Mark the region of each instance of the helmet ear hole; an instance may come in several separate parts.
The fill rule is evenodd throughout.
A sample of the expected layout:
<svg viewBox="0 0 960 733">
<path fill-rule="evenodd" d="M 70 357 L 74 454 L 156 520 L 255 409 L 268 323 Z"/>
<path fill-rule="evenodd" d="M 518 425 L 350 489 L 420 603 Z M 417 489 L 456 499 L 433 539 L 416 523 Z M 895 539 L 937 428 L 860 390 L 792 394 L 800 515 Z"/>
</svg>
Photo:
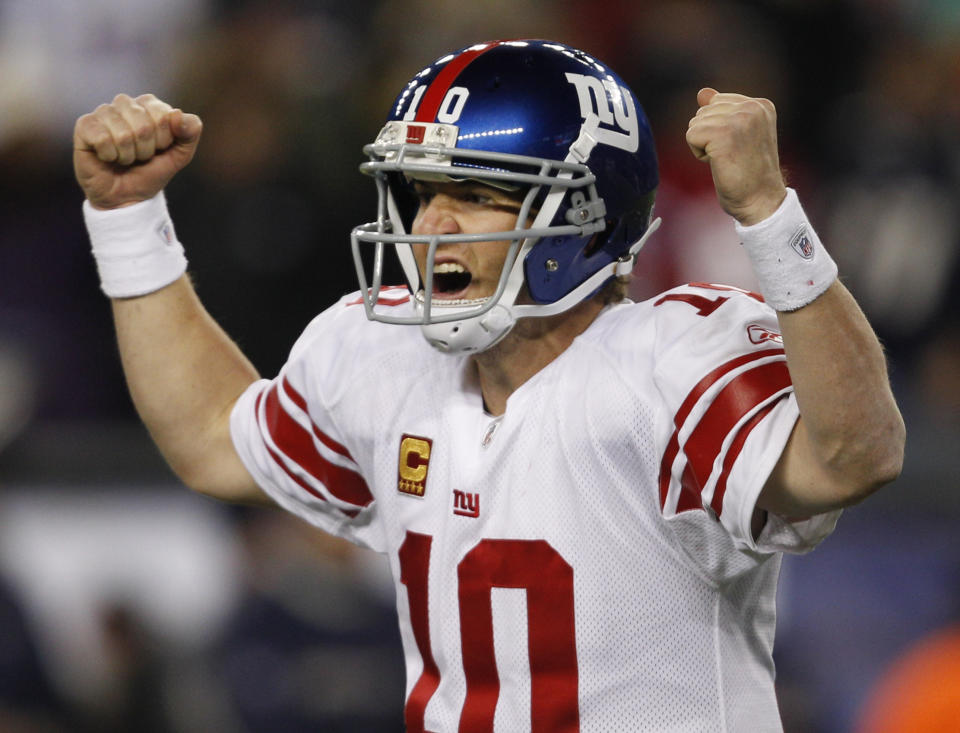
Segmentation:
<svg viewBox="0 0 960 733">
<path fill-rule="evenodd" d="M 611 227 L 615 224 L 609 220 L 606 220 L 606 227 L 603 231 L 595 233 L 584 249 L 584 253 L 587 258 L 602 248 L 608 237 Z"/>
</svg>

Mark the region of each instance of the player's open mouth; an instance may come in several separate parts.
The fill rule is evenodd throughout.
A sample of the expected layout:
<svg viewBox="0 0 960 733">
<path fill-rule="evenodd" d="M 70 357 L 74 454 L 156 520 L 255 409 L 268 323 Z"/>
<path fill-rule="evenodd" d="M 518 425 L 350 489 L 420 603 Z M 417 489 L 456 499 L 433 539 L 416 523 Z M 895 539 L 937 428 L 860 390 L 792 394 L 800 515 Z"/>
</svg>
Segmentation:
<svg viewBox="0 0 960 733">
<path fill-rule="evenodd" d="M 446 299 L 462 297 L 472 281 L 472 275 L 461 263 L 449 262 L 435 263 L 433 275 L 433 297 Z"/>
</svg>

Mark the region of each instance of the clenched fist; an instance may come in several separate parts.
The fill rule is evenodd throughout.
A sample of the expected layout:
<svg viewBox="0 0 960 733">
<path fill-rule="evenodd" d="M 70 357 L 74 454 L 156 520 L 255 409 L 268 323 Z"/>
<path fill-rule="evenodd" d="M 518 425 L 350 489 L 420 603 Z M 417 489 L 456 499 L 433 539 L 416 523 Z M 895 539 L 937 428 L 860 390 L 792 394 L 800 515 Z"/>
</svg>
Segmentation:
<svg viewBox="0 0 960 733">
<path fill-rule="evenodd" d="M 719 202 L 724 210 L 745 226 L 757 223 L 775 212 L 786 196 L 786 190 L 779 164 L 776 123 L 776 111 L 772 102 L 736 94 L 720 93 L 710 88 L 700 89 L 697 98 L 699 109 L 690 122 L 686 136 L 688 145 L 699 160 L 709 162 Z"/>
<path fill-rule="evenodd" d="M 135 98 L 120 94 L 109 104 L 100 105 L 94 112 L 81 116 L 76 123 L 74 133 L 74 167 L 77 180 L 91 204 L 99 209 L 111 209 L 146 200 L 160 192 L 175 174 L 189 163 L 195 152 L 203 128 L 200 118 L 192 114 L 186 114 L 148 93 Z"/>
</svg>

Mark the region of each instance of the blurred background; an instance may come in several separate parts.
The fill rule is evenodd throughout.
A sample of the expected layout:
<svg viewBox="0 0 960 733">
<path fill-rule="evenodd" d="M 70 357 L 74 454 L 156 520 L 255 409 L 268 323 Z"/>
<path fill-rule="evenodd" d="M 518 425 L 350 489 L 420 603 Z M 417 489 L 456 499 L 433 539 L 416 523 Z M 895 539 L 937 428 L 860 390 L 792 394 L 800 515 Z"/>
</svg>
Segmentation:
<svg viewBox="0 0 960 733">
<path fill-rule="evenodd" d="M 449 49 L 492 38 L 549 37 L 583 48 L 618 70 L 638 95 L 655 129 L 662 171 L 657 210 L 665 224 L 642 255 L 633 289 L 637 299 L 690 280 L 754 285 L 731 227 L 716 204 L 708 170 L 690 156 L 683 137 L 702 85 L 772 98 L 778 106 L 783 164 L 819 232 L 887 347 L 894 387 L 908 423 L 908 453 L 903 477 L 864 505 L 848 511 L 835 534 L 810 556 L 784 561 L 776 655 L 784 725 L 789 733 L 928 729 L 916 721 L 885 729 L 890 706 L 918 691 L 960 687 L 960 670 L 924 676 L 922 656 L 960 626 L 960 305 L 951 294 L 960 266 L 960 3 L 955 0 L 661 0 L 478 0 L 472 4 L 425 0 L 85 0 L 0 0 L 0 731 L 399 731 L 402 725 L 403 676 L 390 582 L 382 559 L 321 535 L 278 512 L 244 510 L 215 504 L 183 490 L 158 457 L 126 397 L 106 299 L 100 294 L 80 215 L 81 195 L 72 178 L 70 150 L 73 121 L 117 93 L 153 93 L 205 119 L 204 138 L 196 159 L 168 190 L 170 206 L 203 301 L 264 374 L 274 375 L 306 322 L 356 284 L 349 253 L 349 229 L 374 217 L 375 187 L 357 172 L 363 143 L 371 142 L 392 99 L 409 76 Z M 928 730 L 960 730 L 955 717 Z"/>
</svg>

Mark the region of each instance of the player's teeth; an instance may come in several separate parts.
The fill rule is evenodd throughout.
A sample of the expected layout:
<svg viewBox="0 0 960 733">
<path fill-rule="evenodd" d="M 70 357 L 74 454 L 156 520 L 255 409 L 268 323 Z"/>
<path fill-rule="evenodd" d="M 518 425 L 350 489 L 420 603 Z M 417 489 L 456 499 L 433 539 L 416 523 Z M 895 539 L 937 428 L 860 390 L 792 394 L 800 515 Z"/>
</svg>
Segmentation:
<svg viewBox="0 0 960 733">
<path fill-rule="evenodd" d="M 451 262 L 447 262 L 434 265 L 434 272 L 438 274 L 453 273 L 465 273 L 466 269 L 460 264 Z"/>
</svg>

